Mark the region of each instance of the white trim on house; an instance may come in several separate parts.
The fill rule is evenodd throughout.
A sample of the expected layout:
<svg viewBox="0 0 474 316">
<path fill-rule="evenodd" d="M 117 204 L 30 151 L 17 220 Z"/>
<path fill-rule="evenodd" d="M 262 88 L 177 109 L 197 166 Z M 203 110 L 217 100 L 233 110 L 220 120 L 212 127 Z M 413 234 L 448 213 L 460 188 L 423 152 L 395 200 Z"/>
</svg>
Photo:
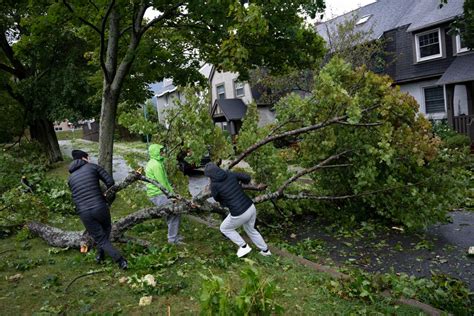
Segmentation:
<svg viewBox="0 0 474 316">
<path fill-rule="evenodd" d="M 421 62 L 430 60 L 443 57 L 443 40 L 440 27 L 435 29 L 431 29 L 431 30 L 415 34 L 415 40 L 416 58 L 416 62 Z M 421 36 L 429 34 L 435 32 L 439 33 L 438 34 L 438 40 L 439 52 L 438 54 L 422 57 L 421 56 L 419 38 Z"/>
<path fill-rule="evenodd" d="M 165 94 L 169 94 L 177 90 L 177 87 L 175 87 L 169 90 L 164 91 L 161 93 L 156 95 L 156 97 L 161 97 L 165 95 Z"/>
<path fill-rule="evenodd" d="M 457 34 L 455 38 L 456 46 L 456 53 L 458 54 L 466 52 L 470 51 L 468 47 L 462 47 L 461 41 L 461 37 L 460 34 Z"/>
</svg>

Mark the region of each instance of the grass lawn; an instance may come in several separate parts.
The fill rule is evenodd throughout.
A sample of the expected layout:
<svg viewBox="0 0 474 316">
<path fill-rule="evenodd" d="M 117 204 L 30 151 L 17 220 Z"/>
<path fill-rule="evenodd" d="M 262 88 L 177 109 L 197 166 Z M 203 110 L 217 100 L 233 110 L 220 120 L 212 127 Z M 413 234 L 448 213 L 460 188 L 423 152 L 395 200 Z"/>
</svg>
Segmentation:
<svg viewBox="0 0 474 316">
<path fill-rule="evenodd" d="M 72 130 L 68 131 L 56 131 L 56 135 L 58 140 L 67 140 L 78 139 L 82 139 L 83 135 L 83 131 L 81 127 L 80 129 L 75 129 L 73 132 Z"/>
<path fill-rule="evenodd" d="M 169 307 L 172 315 L 195 314 L 199 312 L 199 302 L 203 275 L 217 275 L 228 281 L 233 291 L 238 292 L 242 284 L 239 275 L 242 269 L 252 263 L 235 257 L 236 248 L 217 231 L 184 218 L 182 222 L 181 233 L 185 238 L 186 246 L 171 246 L 166 243 L 166 224 L 164 220 L 152 220 L 135 226 L 130 235 L 153 242 L 154 247 L 148 250 L 132 244 L 117 244 L 129 261 L 130 269 L 122 272 L 108 259 L 104 265 L 95 264 L 93 251 L 82 255 L 78 250 L 51 248 L 40 238 L 30 238 L 26 232 L 0 240 L 0 310 L 2 315 L 99 314 L 120 314 L 133 315 L 166 314 Z M 275 256 L 262 258 L 255 250 L 248 257 L 263 275 L 272 279 L 281 290 L 275 300 L 285 308 L 286 315 L 394 315 L 418 315 L 420 311 L 404 306 L 396 306 L 387 299 L 381 298 L 373 303 L 360 300 L 344 300 L 330 293 L 328 287 L 331 279 L 324 274 L 315 272 L 287 259 Z M 138 185 L 119 193 L 111 212 L 114 220 L 150 204 Z M 77 216 L 57 216 L 51 216 L 52 225 L 66 229 L 81 230 L 82 226 Z M 134 287 L 134 280 L 151 273 L 157 281 L 156 287 Z M 60 165 L 58 169 L 51 170 L 49 176 L 65 179 L 64 166 Z M 152 305 L 139 306 L 138 302 L 143 295 L 153 295 Z M 101 272 L 78 279 L 65 291 L 69 283 L 75 278 L 91 271 Z"/>
</svg>

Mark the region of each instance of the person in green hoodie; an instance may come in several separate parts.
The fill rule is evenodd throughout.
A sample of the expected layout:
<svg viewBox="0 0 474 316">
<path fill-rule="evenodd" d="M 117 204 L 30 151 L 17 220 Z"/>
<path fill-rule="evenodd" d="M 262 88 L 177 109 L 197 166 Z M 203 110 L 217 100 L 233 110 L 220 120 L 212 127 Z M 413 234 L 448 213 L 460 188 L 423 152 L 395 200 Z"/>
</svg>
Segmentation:
<svg viewBox="0 0 474 316">
<path fill-rule="evenodd" d="M 146 177 L 158 181 L 168 192 L 172 193 L 173 189 L 168 179 L 164 163 L 165 157 L 163 156 L 164 148 L 161 144 L 152 144 L 149 148 L 149 153 L 150 159 L 147 164 L 145 170 Z M 182 237 L 179 234 L 179 229 L 181 216 L 178 214 L 172 214 L 167 216 L 168 234 L 168 242 L 172 244 L 181 244 Z M 157 186 L 147 183 L 147 195 L 152 203 L 158 206 L 164 205 L 170 201 L 161 190 Z"/>
</svg>

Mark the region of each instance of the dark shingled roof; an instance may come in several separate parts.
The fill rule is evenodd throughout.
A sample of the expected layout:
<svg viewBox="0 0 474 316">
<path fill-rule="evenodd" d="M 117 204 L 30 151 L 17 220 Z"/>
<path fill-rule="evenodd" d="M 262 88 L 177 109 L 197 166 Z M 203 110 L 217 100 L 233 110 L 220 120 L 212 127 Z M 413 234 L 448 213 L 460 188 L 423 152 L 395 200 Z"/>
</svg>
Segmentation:
<svg viewBox="0 0 474 316">
<path fill-rule="evenodd" d="M 237 120 L 241 120 L 245 116 L 247 108 L 246 104 L 241 99 L 237 98 L 231 99 L 216 99 L 213 106 L 212 113 L 213 117 L 216 110 L 216 107 L 219 106 L 226 117 L 227 121 Z"/>
<path fill-rule="evenodd" d="M 441 8 L 439 7 L 440 1 L 438 0 L 418 0 L 413 2 L 413 4 L 410 9 L 406 11 L 403 17 L 400 21 L 397 26 L 410 25 L 406 32 L 411 32 L 432 26 L 443 22 L 452 20 L 457 16 L 463 14 L 463 6 L 464 0 L 450 0 Z"/>
<path fill-rule="evenodd" d="M 378 39 L 382 36 L 384 32 L 406 25 L 410 25 L 407 31 L 409 32 L 420 29 L 451 20 L 455 17 L 463 13 L 463 0 L 450 0 L 441 9 L 439 8 L 440 0 L 379 0 L 375 2 L 362 7 L 323 23 L 316 26 L 316 30 L 327 42 L 328 38 L 328 27 L 330 33 L 334 33 L 337 24 L 340 24 L 356 15 L 359 19 L 370 14 L 370 18 L 364 23 L 357 26 L 356 29 L 366 33 L 371 28 L 373 32 L 368 40 Z"/>
<path fill-rule="evenodd" d="M 474 53 L 470 53 L 470 54 L 458 56 L 451 64 L 447 70 L 443 75 L 438 82 L 439 85 L 442 85 L 455 83 L 474 80 Z"/>
</svg>

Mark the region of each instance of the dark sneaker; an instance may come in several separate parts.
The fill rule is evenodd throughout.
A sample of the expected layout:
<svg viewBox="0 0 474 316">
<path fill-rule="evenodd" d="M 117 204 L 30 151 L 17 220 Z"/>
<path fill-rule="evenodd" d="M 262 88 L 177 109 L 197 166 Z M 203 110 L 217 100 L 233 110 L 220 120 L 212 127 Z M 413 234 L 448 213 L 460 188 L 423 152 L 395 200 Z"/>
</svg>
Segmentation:
<svg viewBox="0 0 474 316">
<path fill-rule="evenodd" d="M 128 262 L 123 258 L 121 258 L 118 262 L 118 264 L 119 268 L 123 270 L 127 270 L 128 268 Z"/>
<path fill-rule="evenodd" d="M 99 249 L 97 252 L 95 259 L 97 263 L 101 263 L 105 258 L 105 254 L 103 250 L 104 249 Z"/>
</svg>

